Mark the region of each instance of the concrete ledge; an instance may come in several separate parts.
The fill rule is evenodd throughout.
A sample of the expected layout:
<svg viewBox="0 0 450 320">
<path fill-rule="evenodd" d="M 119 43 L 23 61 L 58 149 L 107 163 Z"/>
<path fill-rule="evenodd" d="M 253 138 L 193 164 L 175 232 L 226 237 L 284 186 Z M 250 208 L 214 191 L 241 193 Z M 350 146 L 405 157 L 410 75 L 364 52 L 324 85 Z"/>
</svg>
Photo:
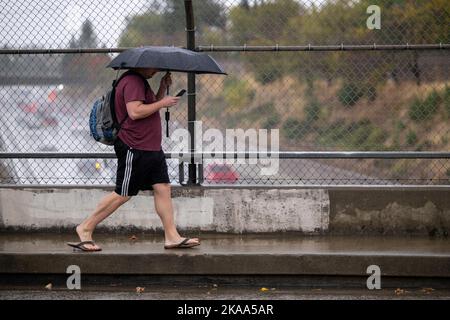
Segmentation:
<svg viewBox="0 0 450 320">
<path fill-rule="evenodd" d="M 65 274 L 68 266 L 73 265 L 79 266 L 83 275 L 196 275 L 227 276 L 250 275 L 321 276 L 352 276 L 367 277 L 367 266 L 376 265 L 380 267 L 382 276 L 391 277 L 421 277 L 450 278 L 450 242 L 445 239 L 422 237 L 405 238 L 401 237 L 303 236 L 292 234 L 241 235 L 201 234 L 202 245 L 193 249 L 163 250 L 163 236 L 137 234 L 137 240 L 130 240 L 128 236 L 97 234 L 94 240 L 103 247 L 103 252 L 93 253 L 74 252 L 65 243 L 74 239 L 75 235 L 35 234 L 0 234 L 0 274 Z"/>
<path fill-rule="evenodd" d="M 380 266 L 383 276 L 438 277 L 450 277 L 450 255 L 414 255 L 402 256 L 396 255 L 316 254 L 294 254 L 290 255 L 282 254 L 201 254 L 197 255 L 173 254 L 67 254 L 31 254 L 1 253 L 0 258 L 0 273 L 16 273 L 58 274 L 65 273 L 68 265 L 78 265 L 84 274 L 88 274 L 159 275 L 292 275 L 324 275 L 367 276 L 366 270 L 368 266 L 374 264 Z"/>
<path fill-rule="evenodd" d="M 195 230 L 209 232 L 244 233 L 295 232 L 306 234 L 383 234 L 448 236 L 450 229 L 450 188 L 383 188 L 375 187 L 355 188 L 314 188 L 292 187 L 288 188 L 224 187 L 210 188 L 173 188 L 173 196 L 176 222 L 181 230 Z M 53 230 L 58 231 L 72 229 L 88 215 L 92 212 L 100 199 L 111 191 L 107 189 L 36 189 L 0 188 L 0 230 L 13 230 L 32 231 Z M 126 232 L 131 230 L 154 231 L 161 231 L 161 224 L 154 209 L 152 195 L 149 191 L 135 197 L 100 225 L 105 230 Z"/>
</svg>

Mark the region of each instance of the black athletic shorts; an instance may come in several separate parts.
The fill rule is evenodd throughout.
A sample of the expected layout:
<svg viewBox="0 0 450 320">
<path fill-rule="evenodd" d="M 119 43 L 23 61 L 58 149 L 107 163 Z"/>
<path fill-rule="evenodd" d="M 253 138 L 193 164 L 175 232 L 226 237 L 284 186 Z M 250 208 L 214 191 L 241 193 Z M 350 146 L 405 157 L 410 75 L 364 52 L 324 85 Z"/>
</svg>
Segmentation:
<svg viewBox="0 0 450 320">
<path fill-rule="evenodd" d="M 115 152 L 118 159 L 118 163 L 115 192 L 122 196 L 132 196 L 137 195 L 140 190 L 152 190 L 154 184 L 161 183 L 170 183 L 165 155 L 163 151 L 146 151 L 133 149 L 117 138 L 114 147 Z"/>
</svg>

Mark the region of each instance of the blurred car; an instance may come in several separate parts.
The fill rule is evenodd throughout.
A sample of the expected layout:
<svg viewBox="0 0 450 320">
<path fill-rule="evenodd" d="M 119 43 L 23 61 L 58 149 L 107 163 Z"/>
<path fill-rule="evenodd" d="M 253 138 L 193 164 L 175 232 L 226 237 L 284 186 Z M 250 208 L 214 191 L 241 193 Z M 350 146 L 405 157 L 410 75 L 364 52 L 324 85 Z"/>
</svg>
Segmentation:
<svg viewBox="0 0 450 320">
<path fill-rule="evenodd" d="M 239 178 L 239 174 L 235 171 L 231 165 L 222 163 L 212 163 L 207 166 L 205 170 L 205 181 L 212 183 L 235 183 Z"/>
<path fill-rule="evenodd" d="M 58 88 L 50 88 L 44 92 L 33 89 L 25 89 L 19 94 L 18 107 L 20 113 L 16 120 L 21 124 L 23 124 L 27 127 L 33 129 L 47 127 L 54 127 L 58 126 L 58 121 L 55 113 L 57 108 L 58 94 Z"/>
</svg>

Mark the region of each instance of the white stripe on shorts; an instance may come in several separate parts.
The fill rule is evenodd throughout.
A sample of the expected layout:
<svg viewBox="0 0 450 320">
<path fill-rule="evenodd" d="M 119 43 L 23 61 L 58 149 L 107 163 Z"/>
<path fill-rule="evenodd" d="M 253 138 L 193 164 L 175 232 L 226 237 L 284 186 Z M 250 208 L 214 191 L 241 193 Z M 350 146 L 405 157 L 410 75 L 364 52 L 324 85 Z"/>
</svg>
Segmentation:
<svg viewBox="0 0 450 320">
<path fill-rule="evenodd" d="M 127 196 L 128 192 L 129 184 L 131 175 L 132 167 L 133 153 L 128 150 L 127 153 L 126 162 L 126 166 L 124 178 L 122 185 L 121 191 L 121 195 L 123 196 Z"/>
</svg>

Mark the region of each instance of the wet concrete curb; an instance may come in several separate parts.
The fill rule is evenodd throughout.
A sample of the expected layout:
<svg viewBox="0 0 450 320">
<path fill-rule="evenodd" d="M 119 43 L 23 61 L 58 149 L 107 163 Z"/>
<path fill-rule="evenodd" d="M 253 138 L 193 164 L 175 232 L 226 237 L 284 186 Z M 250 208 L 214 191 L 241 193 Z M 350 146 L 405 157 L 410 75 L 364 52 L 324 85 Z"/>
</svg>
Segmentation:
<svg viewBox="0 0 450 320">
<path fill-rule="evenodd" d="M 409 277 L 450 277 L 450 254 L 321 254 L 235 254 L 231 253 L 223 254 L 185 254 L 180 251 L 170 253 L 135 254 L 81 253 L 0 253 L 0 274 L 65 274 L 68 266 L 73 265 L 79 266 L 83 274 L 122 275 L 304 275 L 367 276 L 367 266 L 376 265 L 380 267 L 382 276 Z"/>
</svg>

